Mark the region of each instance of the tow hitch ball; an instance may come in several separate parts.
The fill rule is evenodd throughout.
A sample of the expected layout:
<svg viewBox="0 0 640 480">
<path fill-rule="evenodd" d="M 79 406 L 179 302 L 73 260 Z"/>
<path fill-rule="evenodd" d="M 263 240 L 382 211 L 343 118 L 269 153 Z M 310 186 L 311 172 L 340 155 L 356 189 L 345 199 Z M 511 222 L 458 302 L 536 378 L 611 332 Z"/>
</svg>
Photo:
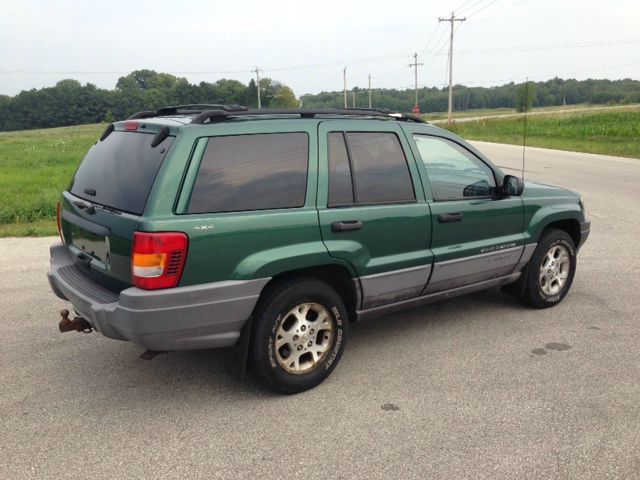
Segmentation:
<svg viewBox="0 0 640 480">
<path fill-rule="evenodd" d="M 86 333 L 90 333 L 94 330 L 87 320 L 82 317 L 76 317 L 72 320 L 69 319 L 69 311 L 66 309 L 59 311 L 62 318 L 59 323 L 59 330 L 63 333 L 73 331 L 81 332 Z"/>
</svg>

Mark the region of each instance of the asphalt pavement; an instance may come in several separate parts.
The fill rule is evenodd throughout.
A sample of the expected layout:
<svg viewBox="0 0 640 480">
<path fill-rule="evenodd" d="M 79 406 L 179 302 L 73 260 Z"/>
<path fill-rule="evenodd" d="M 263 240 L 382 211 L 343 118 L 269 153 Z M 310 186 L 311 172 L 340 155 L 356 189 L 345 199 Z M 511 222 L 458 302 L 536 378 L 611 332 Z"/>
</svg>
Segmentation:
<svg viewBox="0 0 640 480">
<path fill-rule="evenodd" d="M 102 338 L 99 334 L 57 333 L 58 310 L 69 305 L 53 296 L 47 284 L 48 246 L 55 238 L 0 239 L 0 477 L 8 479 L 248 478 L 441 479 L 640 478 L 640 213 L 640 160 L 636 160 L 529 148 L 525 176 L 581 192 L 592 224 L 592 235 L 578 256 L 578 269 L 571 292 L 559 306 L 545 310 L 528 309 L 495 289 L 354 325 L 345 354 L 330 378 L 318 388 L 292 397 L 270 394 L 253 377 L 240 382 L 228 372 L 229 351 L 171 352 L 149 361 L 138 359 L 141 349 L 132 344 Z M 521 148 L 477 142 L 478 147 L 509 173 L 520 171 Z"/>
</svg>

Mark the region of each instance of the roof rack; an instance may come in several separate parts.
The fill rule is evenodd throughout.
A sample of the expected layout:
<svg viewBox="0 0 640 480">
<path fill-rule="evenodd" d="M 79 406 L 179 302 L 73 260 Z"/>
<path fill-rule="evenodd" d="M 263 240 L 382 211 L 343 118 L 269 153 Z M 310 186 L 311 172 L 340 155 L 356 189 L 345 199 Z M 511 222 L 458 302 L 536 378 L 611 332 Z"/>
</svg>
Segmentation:
<svg viewBox="0 0 640 480">
<path fill-rule="evenodd" d="M 247 111 L 249 108 L 238 105 L 206 104 L 186 104 L 182 105 L 170 106 L 161 108 L 156 111 L 143 111 L 135 113 L 126 119 L 128 120 L 141 119 L 162 116 L 166 116 L 182 114 L 199 114 L 206 111 L 216 110 L 219 111 L 228 112 Z"/>
<path fill-rule="evenodd" d="M 272 109 L 250 110 L 243 107 L 243 109 L 234 110 L 220 109 L 213 109 L 201 112 L 192 119 L 191 124 L 215 123 L 222 122 L 234 117 L 256 116 L 293 116 L 297 115 L 301 118 L 313 118 L 317 116 L 336 116 L 359 117 L 369 117 L 391 119 L 403 121 L 410 121 L 418 123 L 429 123 L 417 116 L 395 112 L 387 109 L 379 109 L 357 108 L 345 109 L 341 108 L 329 109 Z"/>
</svg>

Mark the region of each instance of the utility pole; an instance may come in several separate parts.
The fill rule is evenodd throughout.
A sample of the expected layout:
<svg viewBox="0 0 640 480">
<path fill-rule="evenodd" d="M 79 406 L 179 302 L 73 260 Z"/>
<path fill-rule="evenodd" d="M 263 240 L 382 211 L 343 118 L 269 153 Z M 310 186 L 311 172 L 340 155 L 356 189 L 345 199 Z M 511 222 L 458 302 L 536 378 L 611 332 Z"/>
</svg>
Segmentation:
<svg viewBox="0 0 640 480">
<path fill-rule="evenodd" d="M 348 105 L 347 102 L 347 84 L 346 75 L 347 67 L 345 66 L 343 70 L 343 74 L 344 92 L 344 108 L 346 109 Z"/>
<path fill-rule="evenodd" d="M 352 108 L 355 108 L 356 104 L 355 97 L 356 97 L 355 92 L 355 90 L 352 90 Z"/>
<path fill-rule="evenodd" d="M 413 58 L 414 56 L 414 63 L 409 64 L 408 66 L 414 68 L 415 78 L 415 103 L 413 109 L 413 113 L 419 113 L 418 94 L 418 76 L 417 72 L 418 66 L 421 66 L 425 64 L 421 63 L 418 63 L 417 60 L 418 54 L 414 52 Z"/>
<path fill-rule="evenodd" d="M 258 109 L 261 109 L 261 102 L 260 83 L 260 79 L 259 74 L 260 70 L 256 65 L 255 74 L 256 72 L 256 79 L 257 95 Z"/>
<path fill-rule="evenodd" d="M 452 78 L 453 50 L 454 26 L 454 22 L 462 22 L 466 20 L 466 18 L 456 18 L 453 11 L 450 18 L 444 18 L 440 17 L 439 22 L 445 21 L 450 22 L 450 38 L 449 61 L 449 88 L 448 111 L 448 123 L 451 123 L 452 119 Z"/>
<path fill-rule="evenodd" d="M 368 77 L 368 108 L 370 109 L 372 108 L 371 91 L 371 74 L 369 74 Z"/>
</svg>

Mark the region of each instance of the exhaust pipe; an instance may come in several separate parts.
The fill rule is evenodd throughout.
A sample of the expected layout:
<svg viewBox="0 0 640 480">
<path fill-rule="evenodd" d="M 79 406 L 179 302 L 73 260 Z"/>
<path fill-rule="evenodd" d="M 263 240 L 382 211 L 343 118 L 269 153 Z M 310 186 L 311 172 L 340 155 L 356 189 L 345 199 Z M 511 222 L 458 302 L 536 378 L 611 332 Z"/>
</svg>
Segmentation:
<svg viewBox="0 0 640 480">
<path fill-rule="evenodd" d="M 73 331 L 81 332 L 86 333 L 90 333 L 94 330 L 91 325 L 87 320 L 82 317 L 76 317 L 72 320 L 69 319 L 69 311 L 66 309 L 59 311 L 62 318 L 59 323 L 59 330 L 63 333 Z"/>
</svg>

